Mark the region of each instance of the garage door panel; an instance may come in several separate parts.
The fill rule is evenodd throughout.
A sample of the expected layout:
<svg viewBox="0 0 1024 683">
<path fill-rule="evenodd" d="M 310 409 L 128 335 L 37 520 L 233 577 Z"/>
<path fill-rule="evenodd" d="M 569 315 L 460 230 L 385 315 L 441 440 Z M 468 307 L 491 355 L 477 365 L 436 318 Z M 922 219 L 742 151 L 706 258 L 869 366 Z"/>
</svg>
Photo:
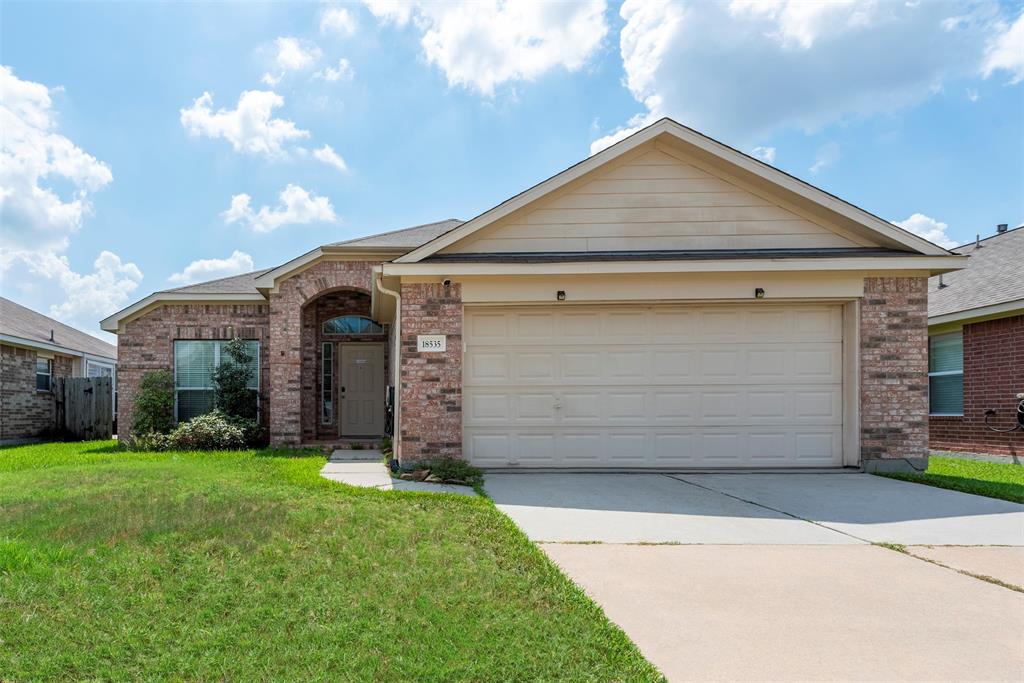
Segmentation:
<svg viewBox="0 0 1024 683">
<path fill-rule="evenodd" d="M 586 467 L 670 467 L 833 466 L 841 464 L 842 426 L 842 311 L 835 305 L 716 305 L 569 307 L 534 309 L 467 309 L 464 405 L 467 457 L 483 466 Z"/>
</svg>

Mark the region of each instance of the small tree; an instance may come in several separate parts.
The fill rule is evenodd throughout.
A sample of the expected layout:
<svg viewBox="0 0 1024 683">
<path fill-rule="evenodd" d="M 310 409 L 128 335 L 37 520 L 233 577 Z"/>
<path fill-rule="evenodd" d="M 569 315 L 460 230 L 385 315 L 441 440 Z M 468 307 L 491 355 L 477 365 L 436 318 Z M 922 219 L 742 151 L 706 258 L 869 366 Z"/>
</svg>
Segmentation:
<svg viewBox="0 0 1024 683">
<path fill-rule="evenodd" d="M 144 374 L 140 381 L 139 390 L 134 407 L 132 429 L 133 433 L 138 435 L 153 433 L 167 434 L 174 428 L 174 381 L 172 373 L 167 370 L 158 370 Z"/>
<path fill-rule="evenodd" d="M 251 357 L 245 341 L 235 337 L 223 347 L 221 361 L 213 373 L 214 403 L 216 409 L 231 417 L 255 420 L 257 413 L 258 393 L 249 387 L 253 372 L 250 366 Z"/>
</svg>

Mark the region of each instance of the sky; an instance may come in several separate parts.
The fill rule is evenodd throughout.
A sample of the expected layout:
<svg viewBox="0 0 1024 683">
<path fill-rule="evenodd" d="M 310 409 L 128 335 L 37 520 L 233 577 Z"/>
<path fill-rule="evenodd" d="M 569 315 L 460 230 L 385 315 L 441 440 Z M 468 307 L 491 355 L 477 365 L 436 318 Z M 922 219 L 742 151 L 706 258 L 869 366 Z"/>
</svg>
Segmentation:
<svg viewBox="0 0 1024 683">
<path fill-rule="evenodd" d="M 372 1 L 361 3 L 102 3 L 0 2 L 0 294 L 105 339 L 98 320 L 157 290 L 274 266 L 321 244 L 448 218 L 468 219 L 663 116 L 669 116 L 940 244 L 949 247 L 994 233 L 996 223 L 1024 223 L 1024 2 L 916 0 L 809 3 L 792 0 L 516 2 L 428 3 Z"/>
</svg>

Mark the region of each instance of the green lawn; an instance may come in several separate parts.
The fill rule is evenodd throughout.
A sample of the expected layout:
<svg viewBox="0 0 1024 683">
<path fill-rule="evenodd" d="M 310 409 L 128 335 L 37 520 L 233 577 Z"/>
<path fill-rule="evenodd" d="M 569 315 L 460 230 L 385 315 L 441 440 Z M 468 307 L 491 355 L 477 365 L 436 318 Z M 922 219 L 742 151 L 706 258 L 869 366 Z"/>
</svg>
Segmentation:
<svg viewBox="0 0 1024 683">
<path fill-rule="evenodd" d="M 0 449 L 0 679 L 7 681 L 92 679 L 259 680 L 546 680 L 624 681 L 662 679 L 624 634 L 486 499 L 354 489 L 319 478 L 323 456 L 300 452 L 130 454 L 118 451 L 112 441 L 80 444 L 49 444 Z"/>
<path fill-rule="evenodd" d="M 1010 463 L 995 463 L 950 457 L 930 456 L 927 472 L 916 474 L 889 473 L 884 476 L 1015 502 L 1024 503 L 1024 466 Z"/>
</svg>

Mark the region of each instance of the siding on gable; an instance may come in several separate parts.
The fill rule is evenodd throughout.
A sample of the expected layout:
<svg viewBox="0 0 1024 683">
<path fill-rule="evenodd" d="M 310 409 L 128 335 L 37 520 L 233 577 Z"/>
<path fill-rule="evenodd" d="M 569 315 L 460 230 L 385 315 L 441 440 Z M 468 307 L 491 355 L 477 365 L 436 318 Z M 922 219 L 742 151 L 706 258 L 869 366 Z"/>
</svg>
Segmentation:
<svg viewBox="0 0 1024 683">
<path fill-rule="evenodd" d="M 720 249 L 735 248 L 785 248 L 850 247 L 861 245 L 737 185 L 656 149 L 607 170 L 566 192 L 559 193 L 522 212 L 513 215 L 445 249 L 442 253 Z"/>
</svg>

